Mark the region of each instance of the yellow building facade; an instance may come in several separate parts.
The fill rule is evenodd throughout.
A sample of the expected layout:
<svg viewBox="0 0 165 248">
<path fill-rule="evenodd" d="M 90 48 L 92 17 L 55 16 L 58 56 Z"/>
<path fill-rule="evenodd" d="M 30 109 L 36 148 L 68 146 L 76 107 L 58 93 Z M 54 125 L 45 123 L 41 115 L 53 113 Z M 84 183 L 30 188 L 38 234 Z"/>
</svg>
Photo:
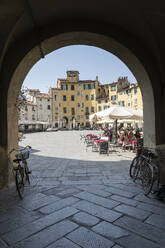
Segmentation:
<svg viewBox="0 0 165 248">
<path fill-rule="evenodd" d="M 138 85 L 129 83 L 127 77 L 119 78 L 117 82 L 115 82 L 108 84 L 102 84 L 98 81 L 98 77 L 94 80 L 79 80 L 79 71 L 67 71 L 67 78 L 57 79 L 57 88 L 50 88 L 49 93 L 51 95 L 52 103 L 52 126 L 60 128 L 68 128 L 70 129 L 80 127 L 90 127 L 89 115 L 102 110 L 108 108 L 117 104 L 123 106 L 141 110 L 143 109 L 142 98 L 140 89 Z"/>
</svg>

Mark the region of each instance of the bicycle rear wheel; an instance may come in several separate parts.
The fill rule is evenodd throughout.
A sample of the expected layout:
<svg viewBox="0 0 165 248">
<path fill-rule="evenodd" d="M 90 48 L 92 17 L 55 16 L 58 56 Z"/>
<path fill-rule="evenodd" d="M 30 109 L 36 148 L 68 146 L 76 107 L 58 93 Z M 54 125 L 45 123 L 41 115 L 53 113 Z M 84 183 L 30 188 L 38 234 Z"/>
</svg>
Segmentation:
<svg viewBox="0 0 165 248">
<path fill-rule="evenodd" d="M 151 192 L 153 186 L 154 180 L 154 173 L 152 165 L 146 161 L 144 161 L 142 170 L 141 171 L 142 189 L 143 187 L 144 195 L 148 196 L 147 195 Z"/>
<path fill-rule="evenodd" d="M 22 198 L 23 200 L 24 194 L 24 173 L 23 168 L 20 168 L 16 170 L 15 179 L 16 187 L 18 194 L 21 200 Z"/>
<path fill-rule="evenodd" d="M 30 182 L 29 171 L 27 164 L 27 162 L 24 162 L 25 174 L 25 184 L 27 181 L 30 186 Z"/>
</svg>

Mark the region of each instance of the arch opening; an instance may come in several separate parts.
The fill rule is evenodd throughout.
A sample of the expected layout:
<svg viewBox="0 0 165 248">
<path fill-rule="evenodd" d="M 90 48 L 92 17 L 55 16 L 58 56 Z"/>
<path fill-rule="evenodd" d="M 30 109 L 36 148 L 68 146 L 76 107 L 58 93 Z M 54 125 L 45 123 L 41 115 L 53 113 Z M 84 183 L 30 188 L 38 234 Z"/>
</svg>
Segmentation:
<svg viewBox="0 0 165 248">
<path fill-rule="evenodd" d="M 154 99 L 153 92 L 150 79 L 144 67 L 135 55 L 127 48 L 118 42 L 111 38 L 100 34 L 85 32 L 68 32 L 66 33 L 60 34 L 43 41 L 42 43 L 42 47 L 45 55 L 55 50 L 66 46 L 73 45 L 85 45 L 98 47 L 103 49 L 113 54 L 119 58 L 123 62 L 124 62 L 131 71 L 135 77 L 141 89 L 143 99 L 144 119 L 144 141 L 146 146 L 153 147 L 156 145 L 155 134 L 155 116 Z M 21 61 L 17 67 L 11 79 L 8 91 L 7 108 L 7 118 L 8 122 L 7 131 L 7 145 L 8 143 L 7 150 L 18 145 L 17 137 L 18 123 L 18 118 L 16 114 L 15 116 L 17 105 L 16 107 L 16 102 L 20 90 L 24 80 L 27 74 L 33 66 L 40 58 L 40 52 L 37 46 L 36 46 L 27 53 Z"/>
</svg>

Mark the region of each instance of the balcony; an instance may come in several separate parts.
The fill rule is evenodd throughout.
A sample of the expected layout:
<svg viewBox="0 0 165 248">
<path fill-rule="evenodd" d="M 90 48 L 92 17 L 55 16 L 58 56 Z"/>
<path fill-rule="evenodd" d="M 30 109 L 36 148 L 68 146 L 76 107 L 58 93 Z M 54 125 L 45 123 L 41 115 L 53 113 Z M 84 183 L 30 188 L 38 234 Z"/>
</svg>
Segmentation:
<svg viewBox="0 0 165 248">
<path fill-rule="evenodd" d="M 96 96 L 96 100 L 103 100 L 107 99 L 108 100 L 109 99 L 109 95 L 107 95 L 101 94 L 103 95 L 99 94 L 101 95 Z"/>
</svg>

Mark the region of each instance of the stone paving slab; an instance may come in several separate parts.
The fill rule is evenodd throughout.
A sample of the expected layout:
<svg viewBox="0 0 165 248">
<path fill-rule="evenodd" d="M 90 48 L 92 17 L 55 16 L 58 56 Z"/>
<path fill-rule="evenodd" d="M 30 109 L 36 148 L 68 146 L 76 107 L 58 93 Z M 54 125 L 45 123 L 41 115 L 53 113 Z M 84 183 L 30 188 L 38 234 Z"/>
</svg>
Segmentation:
<svg viewBox="0 0 165 248">
<path fill-rule="evenodd" d="M 114 210 L 116 210 L 122 213 L 136 218 L 142 220 L 144 220 L 151 215 L 151 212 L 150 212 L 146 210 L 146 211 L 139 209 L 138 209 L 134 207 L 123 204 L 122 205 L 115 207 Z"/>
<path fill-rule="evenodd" d="M 95 195 L 87 192 L 85 191 L 77 194 L 74 194 L 75 197 L 88 201 L 94 203 L 98 205 L 100 205 L 106 208 L 111 209 L 117 206 L 118 204 L 119 206 L 119 203 L 113 200 L 108 199 L 98 196 Z"/>
<path fill-rule="evenodd" d="M 111 241 L 89 230 L 83 227 L 81 227 L 79 228 L 70 234 L 66 236 L 74 242 L 80 245 L 81 247 L 86 248 L 102 248 L 100 247 L 108 248 L 112 247 L 114 243 Z"/>
<path fill-rule="evenodd" d="M 104 221 L 98 224 L 94 227 L 93 226 L 92 230 L 100 234 L 109 238 L 116 239 L 124 236 L 128 236 L 129 234 L 130 233 L 122 228 L 116 226 L 110 223 Z"/>
<path fill-rule="evenodd" d="M 165 231 L 165 217 L 161 216 L 162 215 L 153 214 L 148 218 L 146 219 L 145 223 L 150 224 L 161 229 L 164 229 Z"/>
<path fill-rule="evenodd" d="M 2 235 L 3 241 L 4 239 L 7 243 L 12 244 L 24 239 L 34 234 L 39 232 L 44 229 L 74 214 L 78 212 L 76 209 L 69 207 L 67 207 L 63 209 L 49 215 L 47 215 L 41 218 L 22 227 L 12 231 L 4 235 Z"/>
<path fill-rule="evenodd" d="M 80 246 L 74 243 L 66 238 L 63 238 L 59 240 L 48 246 L 46 247 L 49 248 L 80 248 Z"/>
<path fill-rule="evenodd" d="M 100 220 L 97 218 L 93 216 L 83 212 L 80 212 L 76 214 L 72 217 L 72 220 L 81 225 L 81 224 L 87 226 L 92 226 L 97 224 Z"/>
<path fill-rule="evenodd" d="M 124 247 L 129 248 L 138 248 L 142 247 L 147 248 L 163 248 L 163 246 L 161 246 L 158 244 L 156 244 L 156 243 L 142 237 L 134 234 L 131 234 L 131 235 L 124 237 L 121 238 L 116 241 Z"/>
<path fill-rule="evenodd" d="M 127 217 L 125 216 L 114 222 L 115 226 L 116 225 L 126 229 L 127 230 L 136 233 L 136 234 L 141 236 L 154 242 L 157 242 L 157 244 L 162 245 L 164 245 L 165 243 L 165 236 L 163 231 L 162 233 L 162 229 L 157 228 L 153 226 L 142 222 L 133 218 Z"/>
<path fill-rule="evenodd" d="M 123 215 L 112 210 L 108 209 L 105 208 L 94 204 L 86 201 L 84 200 L 80 201 L 72 206 L 78 209 L 86 212 L 90 214 L 100 218 L 108 221 L 111 222 L 115 221 L 117 219 Z"/>
<path fill-rule="evenodd" d="M 32 236 L 18 243 L 13 247 L 16 248 L 20 248 L 24 247 L 25 248 L 38 247 L 43 248 L 62 237 L 68 233 L 76 229 L 77 225 L 70 221 L 66 220 L 59 223 L 47 228 Z"/>
<path fill-rule="evenodd" d="M 124 197 L 116 195 L 111 195 L 113 196 L 109 197 L 109 199 L 112 199 L 121 203 L 123 203 L 129 205 L 134 206 L 134 207 L 138 205 L 139 202 L 133 199 L 131 199 Z"/>
<path fill-rule="evenodd" d="M 62 199 L 46 206 L 39 209 L 39 212 L 45 214 L 49 214 L 54 212 L 58 210 L 71 205 L 79 201 L 79 199 L 74 197 L 67 197 L 69 198 Z"/>
</svg>

